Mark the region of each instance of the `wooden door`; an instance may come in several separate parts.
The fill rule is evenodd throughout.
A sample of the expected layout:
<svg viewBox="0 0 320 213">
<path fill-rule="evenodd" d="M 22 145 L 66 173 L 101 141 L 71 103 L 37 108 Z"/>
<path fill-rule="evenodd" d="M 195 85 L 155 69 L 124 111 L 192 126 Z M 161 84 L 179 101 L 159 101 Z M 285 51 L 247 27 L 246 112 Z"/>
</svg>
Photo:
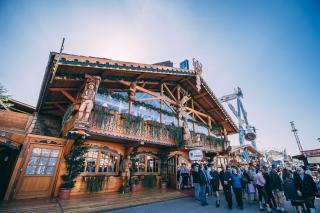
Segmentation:
<svg viewBox="0 0 320 213">
<path fill-rule="evenodd" d="M 175 155 L 171 157 L 167 160 L 167 171 L 169 182 L 169 186 L 176 189 L 177 187 L 177 181 L 178 183 L 177 176 L 177 171 L 178 159 L 176 155 Z"/>
<path fill-rule="evenodd" d="M 31 144 L 28 150 L 25 163 L 24 164 L 21 171 L 21 176 L 17 187 L 17 191 L 15 197 L 17 199 L 33 198 L 46 197 L 50 197 L 51 195 L 54 182 L 57 173 L 57 169 L 62 155 L 62 147 L 54 145 L 36 144 Z"/>
</svg>

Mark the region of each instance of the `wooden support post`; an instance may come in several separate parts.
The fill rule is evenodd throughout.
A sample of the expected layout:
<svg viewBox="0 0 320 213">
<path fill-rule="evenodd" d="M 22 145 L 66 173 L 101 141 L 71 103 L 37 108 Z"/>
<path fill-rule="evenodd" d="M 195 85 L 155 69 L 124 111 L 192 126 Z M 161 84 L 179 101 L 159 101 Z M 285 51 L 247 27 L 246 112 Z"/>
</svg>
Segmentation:
<svg viewBox="0 0 320 213">
<path fill-rule="evenodd" d="M 192 98 L 191 102 L 191 106 L 194 111 L 194 101 Z M 193 111 L 192 115 L 194 121 L 195 119 L 195 113 Z M 195 132 L 195 124 L 193 121 L 193 132 Z"/>
<path fill-rule="evenodd" d="M 133 112 L 132 111 L 133 102 L 135 101 L 135 95 L 137 84 L 134 82 L 133 81 L 130 85 L 129 98 L 130 99 L 129 106 L 129 113 Z"/>
<path fill-rule="evenodd" d="M 208 136 L 210 136 L 211 132 L 210 132 L 212 124 L 211 126 L 211 119 L 212 118 L 208 117 L 208 127 L 209 125 L 208 132 Z"/>
<path fill-rule="evenodd" d="M 181 100 L 180 95 L 180 86 L 178 83 L 177 88 L 177 100 L 180 101 Z M 178 116 L 177 118 L 178 122 L 178 126 L 180 127 L 180 120 Z"/>
<path fill-rule="evenodd" d="M 160 95 L 163 96 L 163 88 L 164 84 L 162 83 L 160 87 L 161 87 L 160 90 Z M 163 114 L 164 113 L 160 112 L 160 123 L 163 123 Z M 161 100 L 160 98 L 160 110 L 162 110 L 163 102 L 162 98 Z"/>
</svg>

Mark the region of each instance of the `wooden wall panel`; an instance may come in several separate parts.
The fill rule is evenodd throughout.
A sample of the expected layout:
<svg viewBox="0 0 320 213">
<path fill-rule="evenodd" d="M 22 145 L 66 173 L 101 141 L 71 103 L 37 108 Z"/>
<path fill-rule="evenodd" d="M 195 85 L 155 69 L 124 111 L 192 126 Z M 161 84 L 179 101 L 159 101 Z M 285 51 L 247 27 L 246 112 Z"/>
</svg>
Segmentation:
<svg viewBox="0 0 320 213">
<path fill-rule="evenodd" d="M 0 111 L 0 128 L 10 129 L 24 131 L 27 129 L 29 118 L 33 116 L 31 115 L 11 111 L 1 110 Z"/>
</svg>

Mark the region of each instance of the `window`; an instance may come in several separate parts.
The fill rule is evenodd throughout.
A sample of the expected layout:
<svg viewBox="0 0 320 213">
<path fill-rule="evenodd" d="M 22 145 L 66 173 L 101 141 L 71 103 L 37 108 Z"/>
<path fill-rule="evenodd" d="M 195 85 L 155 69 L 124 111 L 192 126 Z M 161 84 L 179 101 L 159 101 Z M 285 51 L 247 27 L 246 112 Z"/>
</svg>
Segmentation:
<svg viewBox="0 0 320 213">
<path fill-rule="evenodd" d="M 143 154 L 138 154 L 136 158 L 136 165 L 137 173 L 145 173 L 143 174 L 152 173 L 160 173 L 160 160 L 156 157 L 151 155 Z"/>
<path fill-rule="evenodd" d="M 90 150 L 86 153 L 84 166 L 81 171 L 81 172 L 94 173 L 116 173 L 118 170 L 118 156 L 109 152 L 102 150 Z"/>
<path fill-rule="evenodd" d="M 115 98 L 113 98 L 109 95 L 105 95 L 103 94 L 97 93 L 95 99 L 95 103 L 96 105 L 101 106 L 118 111 L 120 113 L 128 113 L 129 104 L 126 102 L 122 100 L 119 100 Z M 128 93 L 124 92 L 116 92 L 120 95 L 126 97 Z"/>
<path fill-rule="evenodd" d="M 26 171 L 26 175 L 48 175 L 52 176 L 54 172 L 57 159 L 59 155 L 59 150 L 46 148 L 33 148 L 32 151 L 28 164 Z"/>
</svg>

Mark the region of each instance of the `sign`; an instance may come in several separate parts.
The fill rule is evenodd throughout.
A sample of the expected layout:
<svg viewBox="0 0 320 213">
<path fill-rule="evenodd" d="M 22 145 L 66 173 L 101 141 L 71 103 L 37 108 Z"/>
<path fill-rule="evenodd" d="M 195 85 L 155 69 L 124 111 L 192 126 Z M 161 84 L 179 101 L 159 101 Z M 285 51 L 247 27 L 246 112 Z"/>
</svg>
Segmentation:
<svg viewBox="0 0 320 213">
<path fill-rule="evenodd" d="M 189 62 L 187 59 L 183 61 L 180 63 L 180 68 L 183 69 L 189 69 Z"/>
<path fill-rule="evenodd" d="M 318 157 L 307 157 L 307 160 L 309 164 L 319 164 L 320 162 L 320 156 L 316 156 Z"/>
<path fill-rule="evenodd" d="M 189 159 L 192 160 L 202 160 L 203 158 L 203 151 L 201 150 L 193 150 L 189 151 Z"/>
<path fill-rule="evenodd" d="M 320 156 L 320 149 L 313 149 L 315 150 L 310 150 L 300 151 L 302 152 L 304 156 L 309 157 L 316 156 Z"/>
</svg>

